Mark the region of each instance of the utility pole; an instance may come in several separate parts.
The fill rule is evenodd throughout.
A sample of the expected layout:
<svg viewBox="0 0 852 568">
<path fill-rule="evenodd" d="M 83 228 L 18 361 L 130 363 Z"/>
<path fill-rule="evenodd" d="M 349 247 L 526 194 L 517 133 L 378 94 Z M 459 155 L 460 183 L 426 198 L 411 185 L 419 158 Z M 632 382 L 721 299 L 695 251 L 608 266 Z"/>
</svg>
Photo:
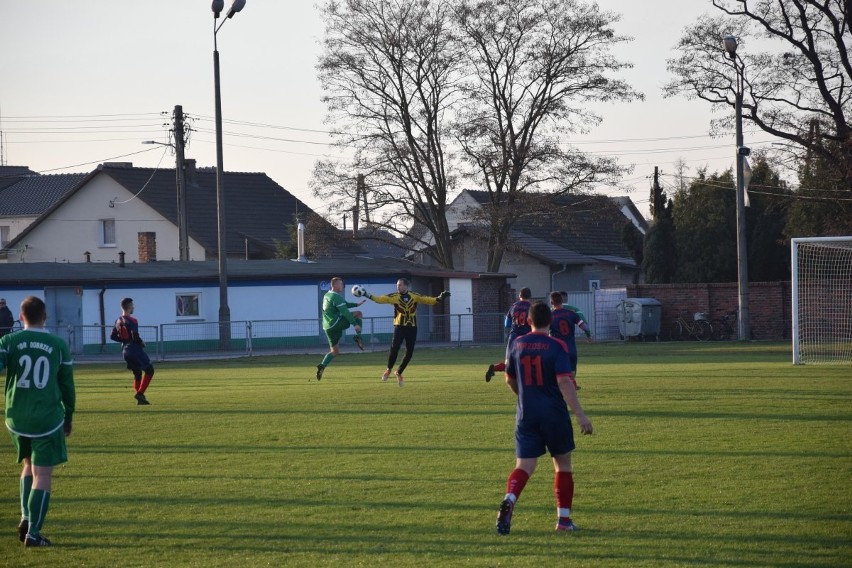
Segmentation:
<svg viewBox="0 0 852 568">
<path fill-rule="evenodd" d="M 357 174 L 356 199 L 356 205 L 361 198 L 363 198 L 363 206 L 365 218 L 365 221 L 369 226 L 370 222 L 369 207 L 368 207 L 366 187 L 364 174 Z"/>
<path fill-rule="evenodd" d="M 653 220 L 658 220 L 663 214 L 665 212 L 666 202 L 662 189 L 659 183 L 659 177 L 660 173 L 659 169 L 656 165 L 654 168 L 653 183 L 651 190 L 650 202 L 651 204 L 651 212 Z"/>
<path fill-rule="evenodd" d="M 181 105 L 176 105 L 174 111 L 174 126 L 173 133 L 175 141 L 176 167 L 177 203 L 177 216 L 179 232 L 179 257 L 181 261 L 190 261 L 188 238 L 187 199 L 185 172 L 185 136 L 184 117 Z"/>
</svg>

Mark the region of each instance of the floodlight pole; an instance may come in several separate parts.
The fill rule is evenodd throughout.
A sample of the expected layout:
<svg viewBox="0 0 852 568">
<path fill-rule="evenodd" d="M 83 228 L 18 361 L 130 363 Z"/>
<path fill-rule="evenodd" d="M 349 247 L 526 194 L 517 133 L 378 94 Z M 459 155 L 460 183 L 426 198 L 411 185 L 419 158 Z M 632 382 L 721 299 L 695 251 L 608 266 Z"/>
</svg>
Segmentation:
<svg viewBox="0 0 852 568">
<path fill-rule="evenodd" d="M 743 162 L 749 153 L 749 149 L 744 146 L 742 120 L 742 109 L 744 85 L 743 68 L 742 60 L 738 60 L 736 53 L 737 41 L 734 36 L 727 36 L 722 39 L 723 46 L 731 59 L 736 71 L 736 90 L 735 109 L 736 131 L 736 219 L 737 233 L 736 238 L 738 277 L 738 337 L 740 341 L 750 340 L 748 264 L 746 229 L 745 194 Z"/>
<path fill-rule="evenodd" d="M 214 63 L 215 115 L 216 145 L 217 160 L 216 173 L 217 223 L 218 243 L 217 249 L 218 261 L 219 291 L 219 329 L 220 349 L 227 350 L 230 346 L 231 331 L 230 327 L 230 309 L 228 303 L 227 247 L 225 225 L 224 175 L 223 158 L 222 121 L 219 56 L 217 44 L 217 33 L 227 19 L 231 18 L 245 6 L 245 0 L 234 0 L 227 16 L 217 28 L 216 23 L 224 4 L 223 0 L 214 0 L 212 7 L 214 15 L 213 27 L 214 51 L 213 55 Z"/>
</svg>

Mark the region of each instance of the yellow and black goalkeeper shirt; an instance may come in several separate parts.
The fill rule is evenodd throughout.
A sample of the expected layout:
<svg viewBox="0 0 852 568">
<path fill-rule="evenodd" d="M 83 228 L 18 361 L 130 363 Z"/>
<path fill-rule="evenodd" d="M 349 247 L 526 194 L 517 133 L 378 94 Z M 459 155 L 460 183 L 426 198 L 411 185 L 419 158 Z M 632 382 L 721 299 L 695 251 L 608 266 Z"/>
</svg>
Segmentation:
<svg viewBox="0 0 852 568">
<path fill-rule="evenodd" d="M 420 295 L 414 292 L 409 292 L 402 294 L 395 292 L 390 294 L 381 296 L 373 296 L 372 300 L 379 304 L 394 304 L 394 326 L 405 326 L 416 327 L 416 312 L 418 304 L 435 305 L 439 302 L 438 298 Z"/>
</svg>

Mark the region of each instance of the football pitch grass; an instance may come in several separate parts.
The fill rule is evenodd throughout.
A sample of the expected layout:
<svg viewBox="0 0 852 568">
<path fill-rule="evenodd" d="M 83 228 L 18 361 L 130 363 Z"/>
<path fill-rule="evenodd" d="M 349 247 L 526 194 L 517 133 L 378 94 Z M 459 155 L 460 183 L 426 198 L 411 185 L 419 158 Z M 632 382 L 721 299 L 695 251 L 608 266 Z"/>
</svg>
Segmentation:
<svg viewBox="0 0 852 568">
<path fill-rule="evenodd" d="M 498 375 L 490 384 L 482 379 L 488 363 L 503 358 L 499 348 L 419 349 L 406 374 L 406 387 L 380 382 L 385 353 L 347 353 L 335 360 L 320 383 L 312 380 L 319 355 L 158 364 L 147 407 L 135 407 L 128 373 L 121 363 L 76 366 L 78 412 L 69 446 L 70 461 L 55 471 L 51 508 L 43 532 L 56 543 L 52 549 L 24 549 L 17 540 L 19 471 L 8 436 L 2 447 L 0 498 L 0 565 L 14 566 L 547 566 L 852 566 L 852 368 L 848 365 L 793 367 L 788 344 L 670 343 L 580 344 L 580 398 L 596 430 L 592 436 L 576 436 L 574 520 L 582 531 L 556 534 L 552 462 L 545 456 L 517 504 L 510 536 L 495 534 L 495 515 L 513 464 L 514 397 Z"/>
</svg>

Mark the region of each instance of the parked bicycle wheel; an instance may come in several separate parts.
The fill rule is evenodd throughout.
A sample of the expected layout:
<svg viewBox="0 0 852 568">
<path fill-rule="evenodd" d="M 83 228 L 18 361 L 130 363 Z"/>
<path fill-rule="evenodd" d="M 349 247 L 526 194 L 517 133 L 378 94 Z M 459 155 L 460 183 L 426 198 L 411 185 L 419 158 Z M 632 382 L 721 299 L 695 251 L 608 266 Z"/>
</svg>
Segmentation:
<svg viewBox="0 0 852 568">
<path fill-rule="evenodd" d="M 727 323 L 727 322 L 720 318 L 716 318 L 711 321 L 711 325 L 713 330 L 713 338 L 716 340 L 726 341 L 731 339 L 733 332 L 732 328 Z"/>
<path fill-rule="evenodd" d="M 713 337 L 713 328 L 710 322 L 706 320 L 699 320 L 695 322 L 694 335 L 698 341 L 707 341 Z"/>
</svg>

